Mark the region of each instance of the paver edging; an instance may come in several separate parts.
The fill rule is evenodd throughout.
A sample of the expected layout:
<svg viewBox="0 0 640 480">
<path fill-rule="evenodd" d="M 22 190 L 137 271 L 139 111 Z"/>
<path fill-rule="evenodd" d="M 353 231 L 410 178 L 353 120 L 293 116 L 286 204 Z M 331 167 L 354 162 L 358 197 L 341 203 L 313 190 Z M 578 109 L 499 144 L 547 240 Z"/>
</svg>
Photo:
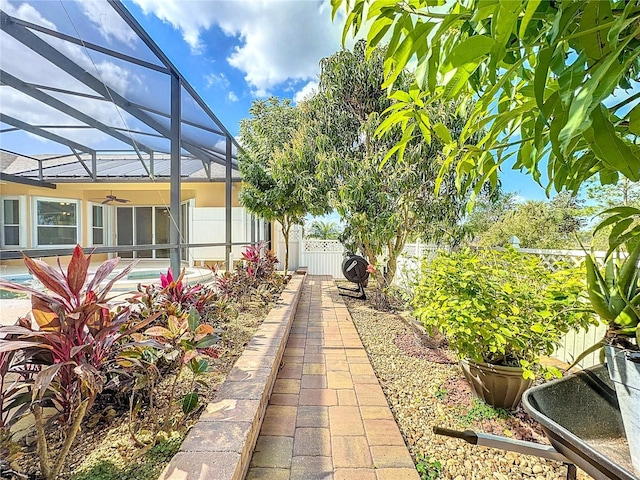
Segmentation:
<svg viewBox="0 0 640 480">
<path fill-rule="evenodd" d="M 160 475 L 159 480 L 173 479 L 186 480 L 244 480 L 264 418 L 267 406 L 276 378 L 306 277 L 306 271 L 294 273 L 278 301 L 269 313 L 219 389 L 214 401 L 208 404 L 196 425 L 189 431 L 179 451 Z"/>
</svg>

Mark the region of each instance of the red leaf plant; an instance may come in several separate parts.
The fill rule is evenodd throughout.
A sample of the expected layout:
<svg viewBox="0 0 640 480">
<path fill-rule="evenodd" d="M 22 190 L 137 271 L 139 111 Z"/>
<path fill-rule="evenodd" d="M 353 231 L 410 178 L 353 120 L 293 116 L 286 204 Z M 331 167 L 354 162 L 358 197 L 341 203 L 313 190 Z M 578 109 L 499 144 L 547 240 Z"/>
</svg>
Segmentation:
<svg viewBox="0 0 640 480">
<path fill-rule="evenodd" d="M 236 270 L 219 273 L 217 266 L 210 269 L 214 272 L 214 284 L 217 292 L 224 298 L 228 298 L 238 303 L 241 309 L 245 309 L 245 302 L 256 297 L 266 303 L 273 300 L 275 296 L 281 292 L 284 282 L 284 278 L 276 272 L 278 261 L 273 251 L 268 250 L 264 241 L 254 245 L 248 245 L 242 253 L 242 262 L 237 263 Z"/>
<path fill-rule="evenodd" d="M 156 312 L 160 315 L 159 321 L 165 324 L 171 315 L 180 316 L 187 313 L 194 307 L 202 317 L 208 317 L 208 309 L 215 298 L 215 292 L 201 284 L 190 286 L 184 282 L 185 269 L 182 270 L 178 278 L 174 278 L 171 268 L 169 268 L 166 275 L 160 273 L 160 288 L 156 285 L 138 285 L 139 294 L 129 301 L 136 306 L 135 314 L 144 317 Z"/>
<path fill-rule="evenodd" d="M 127 336 L 154 321 L 154 316 L 132 322 L 128 305 L 110 311 L 107 296 L 115 283 L 129 273 L 136 264 L 131 264 L 109 279 L 118 263 L 118 258 L 107 260 L 99 266 L 93 276 L 87 275 L 92 255 L 85 255 L 81 247 L 77 244 L 65 273 L 58 258 L 57 269 L 41 261 L 24 256 L 24 262 L 31 274 L 45 286 L 46 292 L 0 279 L 0 289 L 31 294 L 32 315 L 36 325 L 23 321 L 16 325 L 0 327 L 0 355 L 6 355 L 7 370 L 38 371 L 26 381 L 29 396 L 27 403 L 35 418 L 37 445 L 42 475 L 48 480 L 58 476 L 86 413 L 104 387 L 106 364 L 123 345 Z M 57 419 L 65 430 L 65 440 L 55 460 L 50 455 L 45 433 L 44 407 L 54 407 L 59 413 Z"/>
</svg>

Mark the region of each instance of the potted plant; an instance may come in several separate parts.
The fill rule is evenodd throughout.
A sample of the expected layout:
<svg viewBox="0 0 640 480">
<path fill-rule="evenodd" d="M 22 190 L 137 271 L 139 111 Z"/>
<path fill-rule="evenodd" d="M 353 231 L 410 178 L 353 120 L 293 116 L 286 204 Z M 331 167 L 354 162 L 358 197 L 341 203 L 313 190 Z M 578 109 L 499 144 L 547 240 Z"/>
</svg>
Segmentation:
<svg viewBox="0 0 640 480">
<path fill-rule="evenodd" d="M 558 368 L 541 365 L 541 357 L 552 353 L 563 335 L 570 330 L 588 326 L 596 320 L 584 307 L 582 273 L 576 268 L 567 268 L 552 272 L 543 266 L 537 256 L 520 254 L 514 249 L 509 247 L 501 251 L 489 250 L 473 251 L 469 249 L 451 253 L 439 252 L 431 262 L 425 261 L 415 292 L 414 305 L 416 315 L 428 330 L 440 332 L 448 341 L 450 348 L 459 356 L 464 375 L 470 383 L 474 394 L 491 405 L 510 410 L 517 408 L 522 394 L 539 373 L 548 378 L 562 375 Z"/>
<path fill-rule="evenodd" d="M 640 473 L 640 327 L 640 284 L 638 264 L 640 256 L 640 236 L 629 237 L 624 243 L 628 254 L 625 259 L 619 252 L 608 252 L 603 269 L 599 267 L 593 254 L 587 255 L 586 260 L 588 293 L 594 312 L 609 325 L 604 339 L 583 353 L 574 363 L 578 362 L 586 355 L 604 346 L 609 374 L 614 383 L 634 468 Z"/>
</svg>

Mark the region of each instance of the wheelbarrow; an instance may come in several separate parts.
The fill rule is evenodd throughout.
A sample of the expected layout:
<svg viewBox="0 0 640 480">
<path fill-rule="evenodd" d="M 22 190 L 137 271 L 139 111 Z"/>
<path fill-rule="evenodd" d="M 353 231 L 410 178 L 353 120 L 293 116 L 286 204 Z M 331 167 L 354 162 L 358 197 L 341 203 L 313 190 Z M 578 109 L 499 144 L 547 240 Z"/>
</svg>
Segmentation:
<svg viewBox="0 0 640 480">
<path fill-rule="evenodd" d="M 523 396 L 524 408 L 542 427 L 550 442 L 550 446 L 467 430 L 463 432 L 435 427 L 434 433 L 463 439 L 469 443 L 541 457 L 561 462 L 567 465 L 567 480 L 575 480 L 577 473 L 576 466 L 598 480 L 640 480 L 639 476 L 634 473 L 614 387 L 605 366 L 599 365 L 530 389 Z"/>
</svg>

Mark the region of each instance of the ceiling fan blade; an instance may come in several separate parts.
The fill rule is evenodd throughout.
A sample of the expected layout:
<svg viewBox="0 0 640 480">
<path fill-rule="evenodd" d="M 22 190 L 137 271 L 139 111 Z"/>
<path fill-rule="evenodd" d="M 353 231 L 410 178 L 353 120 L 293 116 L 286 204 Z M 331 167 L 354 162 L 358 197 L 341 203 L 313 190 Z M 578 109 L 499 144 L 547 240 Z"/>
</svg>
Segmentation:
<svg viewBox="0 0 640 480">
<path fill-rule="evenodd" d="M 115 198 L 113 199 L 117 202 L 124 203 L 128 203 L 131 201 L 127 199 Z"/>
<path fill-rule="evenodd" d="M 108 198 L 106 199 L 101 202 L 103 205 L 106 204 L 110 203 L 113 200 L 110 198 Z"/>
</svg>

